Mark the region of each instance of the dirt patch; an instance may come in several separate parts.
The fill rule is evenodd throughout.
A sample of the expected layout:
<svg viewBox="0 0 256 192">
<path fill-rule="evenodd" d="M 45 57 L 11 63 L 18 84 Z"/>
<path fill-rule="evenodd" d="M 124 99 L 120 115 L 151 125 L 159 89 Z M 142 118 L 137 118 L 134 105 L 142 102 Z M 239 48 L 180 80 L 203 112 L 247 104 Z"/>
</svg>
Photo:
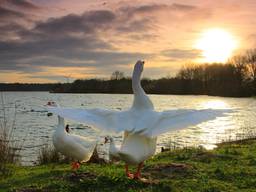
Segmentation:
<svg viewBox="0 0 256 192">
<path fill-rule="evenodd" d="M 160 178 L 158 179 L 165 178 L 170 178 L 183 177 L 187 177 L 194 173 L 195 170 L 191 165 L 178 163 L 169 163 L 167 164 L 159 164 L 149 167 L 145 168 L 145 170 L 143 176 L 145 173 L 145 176 L 155 179 Z"/>
<path fill-rule="evenodd" d="M 63 180 L 64 179 L 72 182 L 77 182 L 83 180 L 93 180 L 97 178 L 97 175 L 93 173 L 89 172 L 85 172 L 81 173 L 72 173 L 68 175 L 64 176 Z"/>
<path fill-rule="evenodd" d="M 203 153 L 199 153 L 192 157 L 192 159 L 198 161 L 202 162 L 209 163 L 213 160 L 218 160 L 216 159 L 223 160 L 230 160 L 234 158 L 232 155 L 219 154 L 215 154 L 208 152 L 201 152 Z"/>
</svg>

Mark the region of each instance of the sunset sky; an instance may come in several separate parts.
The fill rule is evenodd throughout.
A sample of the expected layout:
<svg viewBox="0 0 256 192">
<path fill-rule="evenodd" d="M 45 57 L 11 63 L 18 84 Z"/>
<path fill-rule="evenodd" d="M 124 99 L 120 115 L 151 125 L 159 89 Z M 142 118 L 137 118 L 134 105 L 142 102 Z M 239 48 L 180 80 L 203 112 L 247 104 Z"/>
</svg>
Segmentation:
<svg viewBox="0 0 256 192">
<path fill-rule="evenodd" d="M 174 1 L 170 0 L 153 1 L 149 0 L 130 0 L 126 1 L 114 0 L 109 1 L 93 0 L 0 0 L 0 82 L 66 82 L 68 76 L 72 79 L 83 78 L 109 78 L 112 72 L 116 70 L 123 71 L 125 75 L 130 76 L 133 64 L 139 59 L 146 60 L 144 77 L 156 78 L 174 75 L 182 65 L 188 62 L 219 62 L 226 61 L 232 54 L 241 52 L 247 49 L 256 48 L 256 0 L 250 0 L 185 0 Z"/>
</svg>

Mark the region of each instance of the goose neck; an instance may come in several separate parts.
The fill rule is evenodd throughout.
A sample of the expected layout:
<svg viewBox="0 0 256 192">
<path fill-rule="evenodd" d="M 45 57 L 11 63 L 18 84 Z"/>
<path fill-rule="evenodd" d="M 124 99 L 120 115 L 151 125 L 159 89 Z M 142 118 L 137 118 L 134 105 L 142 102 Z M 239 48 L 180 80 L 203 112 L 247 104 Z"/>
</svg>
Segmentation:
<svg viewBox="0 0 256 192">
<path fill-rule="evenodd" d="M 58 116 L 58 123 L 57 130 L 56 131 L 60 133 L 64 133 L 65 132 L 64 119 L 63 117 Z"/>
<path fill-rule="evenodd" d="M 140 79 L 141 77 L 141 73 L 139 73 L 136 71 L 134 71 L 132 78 L 132 85 L 133 93 L 139 95 L 144 93 L 144 90 L 142 88 Z"/>
</svg>

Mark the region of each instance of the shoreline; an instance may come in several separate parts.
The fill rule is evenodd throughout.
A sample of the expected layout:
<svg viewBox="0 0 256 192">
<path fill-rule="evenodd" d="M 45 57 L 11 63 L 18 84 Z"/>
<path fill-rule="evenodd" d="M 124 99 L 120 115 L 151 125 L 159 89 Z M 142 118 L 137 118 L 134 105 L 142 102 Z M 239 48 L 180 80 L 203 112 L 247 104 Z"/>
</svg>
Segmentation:
<svg viewBox="0 0 256 192">
<path fill-rule="evenodd" d="M 51 164 L 29 167 L 10 166 L 9 168 L 13 170 L 13 174 L 0 180 L 1 191 L 15 191 L 19 192 L 30 191 L 38 191 L 42 192 L 55 191 L 121 191 L 245 191 L 255 191 L 256 177 L 256 139 L 244 139 L 246 140 L 233 141 L 220 144 L 217 148 L 209 151 L 201 148 L 188 148 L 172 150 L 157 154 L 152 158 L 146 161 L 142 172 L 142 176 L 147 179 L 143 181 L 127 179 L 124 173 L 123 163 L 111 164 L 104 164 L 86 163 L 82 165 L 80 170 L 75 173 L 71 171 L 70 164 L 51 163 Z"/>
</svg>

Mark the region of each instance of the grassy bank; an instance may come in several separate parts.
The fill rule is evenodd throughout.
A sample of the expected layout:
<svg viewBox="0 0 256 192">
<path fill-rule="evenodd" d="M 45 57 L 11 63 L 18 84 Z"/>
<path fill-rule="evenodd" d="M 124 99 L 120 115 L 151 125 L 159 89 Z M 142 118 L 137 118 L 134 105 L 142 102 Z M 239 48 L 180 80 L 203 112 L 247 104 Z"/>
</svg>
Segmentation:
<svg viewBox="0 0 256 192">
<path fill-rule="evenodd" d="M 0 183 L 0 191 L 16 191 L 23 192 L 27 191 L 31 192 L 52 191 L 146 191 L 200 191 L 204 192 L 233 191 L 256 191 L 256 140 L 248 140 L 246 141 L 221 144 L 217 149 L 210 151 L 206 151 L 202 149 L 185 149 L 162 153 L 147 161 L 143 170 L 143 177 L 148 178 L 145 182 L 127 179 L 124 174 L 123 164 L 84 164 L 79 171 L 75 174 L 70 170 L 70 165 L 66 164 L 51 164 L 42 166 L 30 167 L 13 167 L 15 173 L 7 178 L 1 178 Z"/>
</svg>

